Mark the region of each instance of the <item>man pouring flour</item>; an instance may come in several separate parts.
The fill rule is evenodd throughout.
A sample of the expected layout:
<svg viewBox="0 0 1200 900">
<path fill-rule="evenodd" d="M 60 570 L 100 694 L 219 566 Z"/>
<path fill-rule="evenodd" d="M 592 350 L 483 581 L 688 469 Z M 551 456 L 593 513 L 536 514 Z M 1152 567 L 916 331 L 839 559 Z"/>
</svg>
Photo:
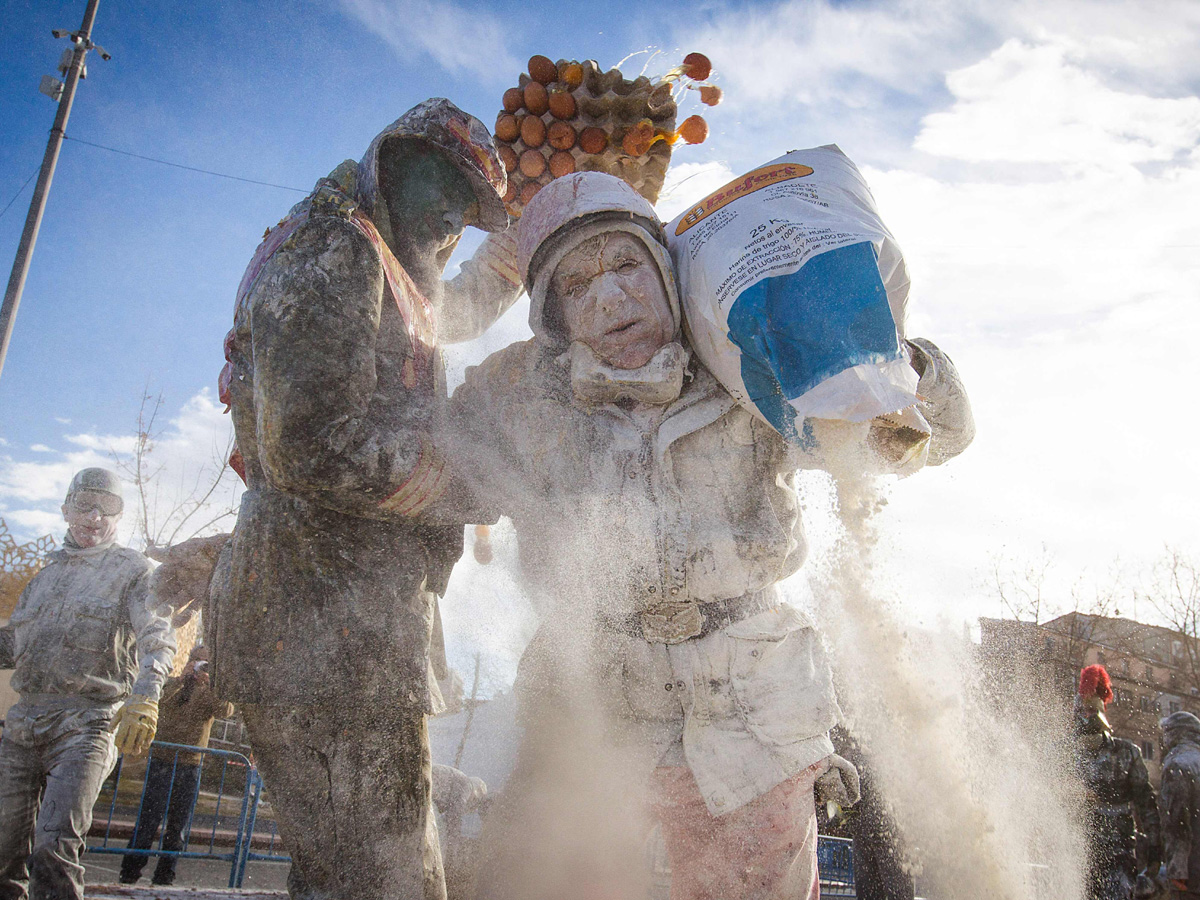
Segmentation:
<svg viewBox="0 0 1200 900">
<path fill-rule="evenodd" d="M 557 804 L 545 784 L 601 784 L 589 794 L 599 808 L 638 805 L 662 823 L 677 898 L 784 898 L 817 896 L 815 794 L 849 803 L 856 792 L 854 769 L 835 755 L 827 733 L 840 718 L 828 663 L 813 621 L 781 599 L 775 585 L 801 568 L 806 549 L 794 479 L 798 468 L 824 467 L 845 450 L 889 446 L 873 439 L 877 426 L 810 419 L 801 424 L 806 441 L 791 443 L 739 403 L 696 357 L 686 333 L 664 232 L 650 205 L 621 180 L 595 172 L 553 180 L 526 208 L 519 229 L 519 265 L 531 298 L 532 339 L 501 350 L 469 373 L 452 401 L 456 464 L 484 499 L 478 518 L 508 515 L 517 529 L 522 570 L 545 615 L 517 674 L 526 737 L 507 800 L 492 827 L 502 832 L 482 896 L 553 896 L 589 876 L 609 884 L 625 867 L 578 862 L 603 844 L 603 826 L 586 831 L 579 793 Z M 906 345 L 931 415 L 930 457 L 946 460 L 971 440 L 970 412 L 953 364 L 932 344 L 919 340 Z M 863 452 L 876 471 L 889 471 L 905 456 Z M 508 877 L 521 863 L 540 873 L 535 884 Z M 555 763 L 551 746 L 576 746 L 574 758 Z M 612 767 L 599 764 L 599 746 L 611 748 Z"/>
</svg>

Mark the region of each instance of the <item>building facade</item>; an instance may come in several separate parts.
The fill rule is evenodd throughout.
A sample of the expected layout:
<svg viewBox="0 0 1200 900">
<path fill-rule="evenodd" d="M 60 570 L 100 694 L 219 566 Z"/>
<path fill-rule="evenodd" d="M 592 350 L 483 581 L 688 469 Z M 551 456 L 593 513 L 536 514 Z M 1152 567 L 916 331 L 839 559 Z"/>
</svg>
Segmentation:
<svg viewBox="0 0 1200 900">
<path fill-rule="evenodd" d="M 1160 779 L 1162 754 L 1159 721 L 1170 713 L 1184 710 L 1200 715 L 1200 681 L 1195 660 L 1200 659 L 1200 646 L 1196 640 L 1169 629 L 1124 618 L 1072 612 L 1042 623 L 980 618 L 981 652 L 994 665 L 1014 664 L 1026 667 L 1036 688 L 1045 693 L 1044 700 L 1069 705 L 1074 701 L 1080 669 L 1090 664 L 1103 664 L 1111 677 L 1114 697 L 1107 710 L 1115 735 L 1134 741 L 1141 749 L 1156 790 Z"/>
</svg>

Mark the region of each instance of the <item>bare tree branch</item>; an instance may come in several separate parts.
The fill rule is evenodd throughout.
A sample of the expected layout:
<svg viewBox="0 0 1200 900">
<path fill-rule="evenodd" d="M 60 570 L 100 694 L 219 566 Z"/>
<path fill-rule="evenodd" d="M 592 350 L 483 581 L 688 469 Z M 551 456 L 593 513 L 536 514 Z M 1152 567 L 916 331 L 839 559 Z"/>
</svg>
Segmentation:
<svg viewBox="0 0 1200 900">
<path fill-rule="evenodd" d="M 1163 556 L 1153 568 L 1139 596 L 1149 601 L 1173 630 L 1183 635 L 1182 662 L 1191 688 L 1200 691 L 1200 601 L 1200 582 L 1197 563 L 1177 548 L 1167 547 Z"/>
<path fill-rule="evenodd" d="M 993 558 L 992 576 L 993 588 L 1000 600 L 1002 609 L 1016 620 L 1040 624 L 1042 620 L 1045 581 L 1054 559 L 1044 544 L 1040 554 L 1036 559 L 1018 564 L 1011 559 Z"/>
<path fill-rule="evenodd" d="M 233 447 L 233 440 L 231 436 L 227 446 L 227 451 L 222 458 L 215 475 L 210 480 L 207 487 L 196 498 L 195 493 L 199 489 L 200 481 L 206 470 L 197 473 L 197 486 L 187 504 L 181 504 L 180 509 L 190 505 L 190 509 L 182 515 L 166 541 L 166 545 L 173 545 L 189 520 L 205 506 L 224 480 L 226 475 L 231 469 L 228 461 Z M 193 529 L 190 536 L 198 534 L 225 518 L 236 515 L 236 509 L 229 507 L 224 509 L 221 513 L 198 527 Z"/>
<path fill-rule="evenodd" d="M 135 485 L 137 518 L 135 529 L 145 548 L 171 546 L 207 531 L 222 521 L 237 515 L 233 503 L 219 506 L 214 514 L 214 499 L 222 488 L 229 486 L 229 456 L 232 449 L 232 437 L 228 441 L 225 454 L 219 454 L 214 445 L 211 464 L 200 464 L 194 471 L 184 470 L 174 477 L 170 486 L 163 484 L 164 463 L 158 463 L 154 455 L 161 432 L 157 425 L 164 399 L 162 394 L 152 395 L 148 390 L 143 395 L 137 417 L 135 442 L 129 455 L 111 451 L 115 466 Z"/>
</svg>

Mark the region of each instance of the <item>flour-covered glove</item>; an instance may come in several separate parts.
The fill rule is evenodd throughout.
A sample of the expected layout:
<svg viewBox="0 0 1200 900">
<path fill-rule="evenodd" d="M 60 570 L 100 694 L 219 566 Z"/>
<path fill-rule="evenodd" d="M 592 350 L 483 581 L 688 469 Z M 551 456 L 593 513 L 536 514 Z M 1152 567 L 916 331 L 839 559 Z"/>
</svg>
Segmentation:
<svg viewBox="0 0 1200 900">
<path fill-rule="evenodd" d="M 144 754 L 149 748 L 155 736 L 158 718 L 158 702 L 146 696 L 134 694 L 118 709 L 109 727 L 110 731 L 115 731 L 114 742 L 119 752 L 135 756 Z"/>
<path fill-rule="evenodd" d="M 453 767 L 435 763 L 432 768 L 432 788 L 433 800 L 438 809 L 446 817 L 460 817 L 474 810 L 488 793 L 485 782 L 477 777 L 472 777 Z"/>
<path fill-rule="evenodd" d="M 851 807 L 860 800 L 860 784 L 858 772 L 854 765 L 837 754 L 830 754 L 824 761 L 828 766 L 827 770 L 815 780 L 815 794 L 817 802 L 823 804 L 834 804 L 843 809 Z"/>
<path fill-rule="evenodd" d="M 930 425 L 935 436 L 930 443 L 927 465 L 939 465 L 959 454 L 972 442 L 975 434 L 975 426 L 969 400 L 960 376 L 950 357 L 930 341 L 922 338 L 914 338 L 905 342 L 904 347 L 919 378 L 917 392 L 923 402 L 920 406 L 921 414 Z"/>
</svg>

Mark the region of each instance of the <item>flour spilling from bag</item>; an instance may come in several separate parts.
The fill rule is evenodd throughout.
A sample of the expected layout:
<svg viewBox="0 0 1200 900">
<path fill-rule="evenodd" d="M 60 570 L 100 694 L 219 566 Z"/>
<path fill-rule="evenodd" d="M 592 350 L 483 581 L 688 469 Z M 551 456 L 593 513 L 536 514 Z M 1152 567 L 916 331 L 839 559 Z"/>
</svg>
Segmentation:
<svg viewBox="0 0 1200 900">
<path fill-rule="evenodd" d="M 981 661 L 977 646 L 949 628 L 930 632 L 916 628 L 886 597 L 885 587 L 873 580 L 879 514 L 887 505 L 885 481 L 863 475 L 862 460 L 840 460 L 833 481 L 837 537 L 831 550 L 808 564 L 816 615 L 829 642 L 847 727 L 869 759 L 877 786 L 894 819 L 905 859 L 916 877 L 919 895 L 946 900 L 1079 900 L 1084 897 L 1084 848 L 1079 789 L 1062 709 L 1044 700 L 1016 660 Z"/>
</svg>

